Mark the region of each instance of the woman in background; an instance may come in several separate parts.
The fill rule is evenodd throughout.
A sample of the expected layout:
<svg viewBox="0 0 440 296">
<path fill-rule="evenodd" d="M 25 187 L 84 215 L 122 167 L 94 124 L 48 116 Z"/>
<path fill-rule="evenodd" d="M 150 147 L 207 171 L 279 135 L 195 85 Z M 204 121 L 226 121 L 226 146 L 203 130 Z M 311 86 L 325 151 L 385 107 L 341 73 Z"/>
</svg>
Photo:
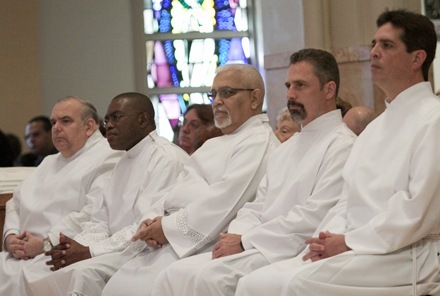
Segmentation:
<svg viewBox="0 0 440 296">
<path fill-rule="evenodd" d="M 275 134 L 280 141 L 282 143 L 287 140 L 296 133 L 300 132 L 300 128 L 299 124 L 294 121 L 291 117 L 289 110 L 288 110 L 286 106 L 285 108 L 281 109 L 277 117 L 277 126 L 276 124 Z"/>
<path fill-rule="evenodd" d="M 221 130 L 215 127 L 212 107 L 210 105 L 198 104 L 192 104 L 187 109 L 184 115 L 184 119 L 179 131 L 178 142 L 179 146 L 190 155 L 194 153 L 205 141 L 211 138 L 222 135 Z"/>
</svg>

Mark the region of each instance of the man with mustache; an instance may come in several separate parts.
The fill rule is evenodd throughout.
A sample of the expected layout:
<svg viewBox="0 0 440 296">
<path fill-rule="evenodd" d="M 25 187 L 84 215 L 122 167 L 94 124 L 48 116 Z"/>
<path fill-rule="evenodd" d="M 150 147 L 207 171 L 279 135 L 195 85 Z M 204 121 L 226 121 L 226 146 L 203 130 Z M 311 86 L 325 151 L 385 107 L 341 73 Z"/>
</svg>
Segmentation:
<svg viewBox="0 0 440 296">
<path fill-rule="evenodd" d="M 111 102 L 104 120 L 106 131 L 107 139 L 112 149 L 127 151 L 114 169 L 110 180 L 103 192 L 103 198 L 97 210 L 93 213 L 91 221 L 81 224 L 82 231 L 72 239 L 61 233 L 60 244 L 45 254 L 52 256 L 50 261 L 45 257 L 24 269 L 23 274 L 26 279 L 19 287 L 23 290 L 27 288 L 37 295 L 67 294 L 68 285 L 69 281 L 74 281 L 75 272 L 70 271 L 77 269 L 79 264 L 92 264 L 94 258 L 107 254 L 120 252 L 128 246 L 131 238 L 137 230 L 135 217 L 141 213 L 138 204 L 142 201 L 142 206 L 155 203 L 151 198 L 156 193 L 165 188 L 174 184 L 183 167 L 183 163 L 188 160 L 188 156 L 181 148 L 164 138 L 159 136 L 156 131 L 154 108 L 149 98 L 143 94 L 131 92 L 118 95 Z M 57 270 L 53 273 L 46 266 L 45 261 L 52 266 L 51 270 Z M 22 290 L 20 295 L 26 294 Z"/>
<path fill-rule="evenodd" d="M 89 221 L 92 205 L 98 201 L 103 188 L 108 181 L 112 170 L 122 154 L 111 149 L 98 130 L 98 115 L 94 106 L 78 97 L 67 97 L 58 101 L 53 108 L 51 116 L 52 130 L 52 140 L 59 153 L 45 157 L 41 164 L 22 182 L 6 205 L 6 216 L 3 235 L 5 250 L 0 253 L 0 277 L 2 281 L 0 288 L 0 295 L 12 295 L 16 287 L 21 269 L 31 263 L 36 256 L 43 257 L 42 253 L 59 243 L 59 235 L 61 231 L 70 236 L 77 234 L 80 230 L 81 223 Z"/>
<path fill-rule="evenodd" d="M 336 108 L 335 100 L 339 87 L 339 71 L 335 58 L 328 52 L 316 49 L 303 49 L 291 55 L 289 67 L 285 84 L 287 91 L 287 105 L 293 119 L 303 126 L 300 132 L 280 146 L 271 156 L 264 180 L 260 184 L 256 200 L 245 205 L 238 213 L 237 218 L 230 223 L 227 233 L 222 233 L 211 254 L 203 254 L 184 259 L 169 266 L 158 278 L 153 289 L 153 295 L 234 295 L 237 283 L 240 278 L 256 269 L 274 262 L 297 255 L 305 246 L 305 239 L 311 236 L 328 211 L 338 200 L 342 186 L 341 172 L 356 137 L 343 122 L 340 110 Z"/>
<path fill-rule="evenodd" d="M 331 210 L 313 238 L 307 240 L 308 246 L 300 256 L 261 269 L 241 280 L 236 295 L 320 295 L 333 296 L 356 295 L 394 296 L 409 295 L 440 295 L 440 271 L 439 266 L 440 234 L 440 152 L 440 102 L 433 92 L 428 79 L 429 69 L 436 52 L 437 38 L 433 22 L 424 15 L 401 10 L 383 12 L 376 21 L 378 27 L 373 39 L 370 53 L 372 81 L 386 93 L 386 110 L 368 125 L 358 138 L 343 171 L 344 185 L 338 206 Z"/>
</svg>

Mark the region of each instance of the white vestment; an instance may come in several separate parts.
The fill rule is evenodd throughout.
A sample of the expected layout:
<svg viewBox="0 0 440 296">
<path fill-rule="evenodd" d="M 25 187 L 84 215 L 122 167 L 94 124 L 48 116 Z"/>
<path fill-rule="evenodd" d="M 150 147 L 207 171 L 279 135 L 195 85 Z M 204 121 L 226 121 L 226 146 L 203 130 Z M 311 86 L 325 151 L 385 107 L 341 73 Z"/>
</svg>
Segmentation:
<svg viewBox="0 0 440 296">
<path fill-rule="evenodd" d="M 340 110 L 336 110 L 323 115 L 306 125 L 302 130 L 280 146 L 271 156 L 265 177 L 260 184 L 256 200 L 247 204 L 239 211 L 236 219 L 231 222 L 227 232 L 241 235 L 242 243 L 246 251 L 241 253 L 212 260 L 210 253 L 201 254 L 177 261 L 162 272 L 157 278 L 152 295 L 234 295 L 237 283 L 240 278 L 256 269 L 271 263 L 296 256 L 305 246 L 305 239 L 310 238 L 321 221 L 338 200 L 342 189 L 342 170 L 356 137 L 342 121 Z"/>
<path fill-rule="evenodd" d="M 137 232 L 138 225 L 136 216 L 139 212 L 138 205 L 146 206 L 155 202 L 152 198 L 154 194 L 174 184 L 179 174 L 183 169 L 183 164 L 190 158 L 181 148 L 173 144 L 166 139 L 158 136 L 156 131 L 152 131 L 149 135 L 129 150 L 114 169 L 109 183 L 103 192 L 103 198 L 98 210 L 92 216 L 92 220 L 81 225 L 83 231 L 73 238 L 81 244 L 89 247 L 90 253 L 94 257 L 109 253 L 121 251 L 129 245 L 131 237 Z M 80 291 L 80 288 L 74 288 L 83 285 L 88 276 L 86 272 L 75 272 L 78 265 L 83 265 L 82 261 L 52 273 L 45 263 L 49 258 L 42 257 L 23 269 L 22 281 L 20 284 L 21 294 L 25 294 L 24 290 L 28 289 L 28 294 L 37 295 L 66 295 L 72 290 Z M 142 197 L 142 203 L 138 202 Z M 99 292 L 103 287 L 99 286 Z M 88 267 L 91 262 L 87 262 Z"/>
<path fill-rule="evenodd" d="M 27 230 L 33 234 L 42 238 L 48 236 L 54 245 L 59 243 L 59 233 L 62 232 L 71 237 L 77 234 L 81 229 L 81 223 L 89 220 L 92 210 L 98 203 L 104 187 L 110 179 L 111 172 L 123 153 L 111 149 L 107 141 L 97 130 L 87 141 L 83 148 L 69 158 L 64 158 L 60 153 L 47 156 L 39 166 L 26 178 L 14 192 L 12 199 L 6 205 L 6 215 L 4 229 L 4 238 L 10 234 L 18 234 Z M 2 283 L 0 287 L 0 295 L 12 295 L 18 281 L 19 275 L 23 266 L 29 264 L 33 260 L 16 260 L 8 251 L 2 251 L 0 255 L 0 278 Z"/>
<path fill-rule="evenodd" d="M 440 101 L 432 92 L 429 82 L 423 82 L 415 85 L 400 93 L 387 107 L 384 113 L 371 123 L 359 137 L 354 146 L 343 172 L 344 184 L 341 200 L 346 200 L 346 223 L 345 236 L 346 244 L 353 250 L 313 263 L 304 263 L 298 258 L 283 261 L 261 269 L 240 280 L 237 290 L 237 295 L 268 295 L 269 292 L 275 295 L 376 295 L 390 296 L 413 295 L 440 295 L 439 254 L 440 210 Z M 334 218 L 340 219 L 344 216 Z"/>
<path fill-rule="evenodd" d="M 265 171 L 269 155 L 279 144 L 270 126 L 266 115 L 258 115 L 252 117 L 233 133 L 209 140 L 192 155 L 178 183 L 170 189 L 163 198 L 144 218 L 153 218 L 158 215 L 164 216 L 162 220 L 162 226 L 169 244 L 164 245 L 161 249 L 145 249 L 122 266 L 113 276 L 107 284 L 103 291 L 103 295 L 147 295 L 151 293 L 152 284 L 158 273 L 172 262 L 199 252 L 206 252 L 218 236 L 221 231 L 225 231 L 228 224 L 235 217 L 237 212 L 246 202 L 254 199 L 258 185 Z"/>
</svg>

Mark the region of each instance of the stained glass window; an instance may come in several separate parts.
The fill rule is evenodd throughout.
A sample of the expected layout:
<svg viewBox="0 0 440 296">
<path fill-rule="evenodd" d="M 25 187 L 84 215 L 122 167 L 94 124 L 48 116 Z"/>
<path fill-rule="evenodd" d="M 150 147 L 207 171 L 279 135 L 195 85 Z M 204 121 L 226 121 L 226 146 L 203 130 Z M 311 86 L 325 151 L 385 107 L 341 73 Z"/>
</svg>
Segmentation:
<svg viewBox="0 0 440 296">
<path fill-rule="evenodd" d="M 217 67 L 229 63 L 251 63 L 252 48 L 250 35 L 249 0 L 144 0 L 144 28 L 146 40 L 146 63 L 148 94 L 155 105 L 158 116 L 158 133 L 172 140 L 174 135 L 174 131 L 187 106 L 194 103 L 210 103 L 206 93 L 209 91 Z"/>
</svg>

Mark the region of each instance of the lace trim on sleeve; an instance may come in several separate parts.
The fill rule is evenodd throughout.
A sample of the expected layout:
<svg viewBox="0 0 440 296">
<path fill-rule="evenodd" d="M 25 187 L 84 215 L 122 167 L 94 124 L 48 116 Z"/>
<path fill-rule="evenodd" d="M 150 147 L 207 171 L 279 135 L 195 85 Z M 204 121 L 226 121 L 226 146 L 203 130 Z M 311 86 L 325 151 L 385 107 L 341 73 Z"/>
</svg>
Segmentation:
<svg viewBox="0 0 440 296">
<path fill-rule="evenodd" d="M 177 227 L 179 231 L 183 233 L 185 237 L 186 237 L 194 243 L 196 249 L 199 249 L 208 243 L 212 241 L 212 238 L 208 236 L 205 236 L 194 229 L 193 229 L 189 227 L 188 218 L 188 214 L 187 209 L 181 209 L 181 210 L 177 212 L 176 219 Z"/>
<path fill-rule="evenodd" d="M 91 217 L 92 210 L 92 206 L 91 205 L 87 205 L 82 208 L 80 212 L 74 212 L 63 218 L 63 221 L 69 226 L 77 233 L 81 232 L 83 230 L 81 225 L 82 223 L 90 221 Z"/>
</svg>

